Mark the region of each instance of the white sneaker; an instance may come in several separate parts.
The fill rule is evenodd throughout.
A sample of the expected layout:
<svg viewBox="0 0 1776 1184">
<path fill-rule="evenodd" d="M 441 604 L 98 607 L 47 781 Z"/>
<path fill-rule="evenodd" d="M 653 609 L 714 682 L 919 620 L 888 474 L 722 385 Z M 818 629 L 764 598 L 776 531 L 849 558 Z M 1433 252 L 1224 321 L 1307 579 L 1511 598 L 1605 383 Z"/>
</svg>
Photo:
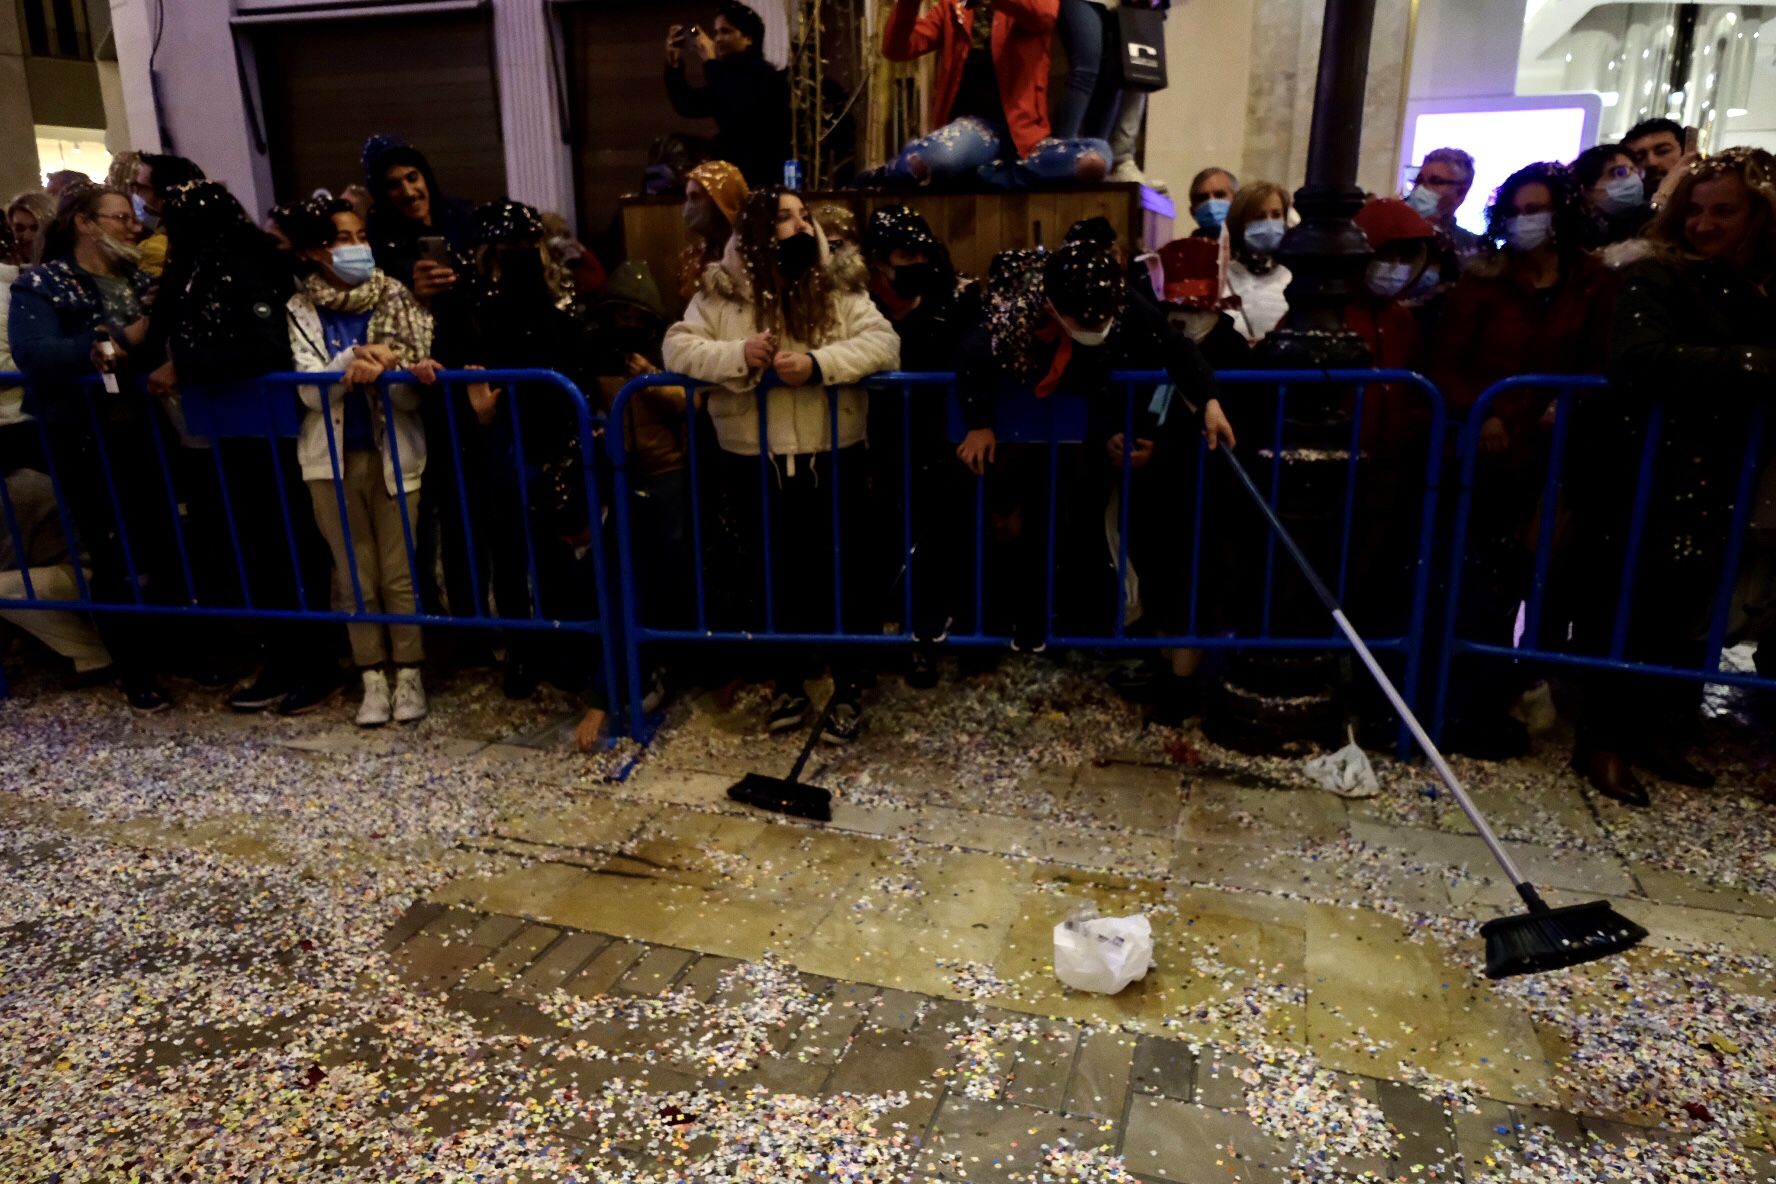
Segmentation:
<svg viewBox="0 0 1776 1184">
<path fill-rule="evenodd" d="M 381 670 L 365 670 L 362 675 L 363 689 L 362 701 L 356 717 L 356 723 L 362 727 L 380 726 L 389 722 L 391 715 L 390 693 L 386 677 Z"/>
<path fill-rule="evenodd" d="M 1147 177 L 1137 164 L 1131 159 L 1125 159 L 1117 164 L 1108 179 L 1113 182 L 1141 184 L 1159 193 L 1168 193 L 1169 190 L 1165 182 Z"/>
<path fill-rule="evenodd" d="M 398 722 L 411 722 L 424 718 L 428 713 L 427 699 L 421 680 L 420 670 L 416 667 L 406 667 L 398 670 L 394 698 L 393 718 Z"/>
</svg>

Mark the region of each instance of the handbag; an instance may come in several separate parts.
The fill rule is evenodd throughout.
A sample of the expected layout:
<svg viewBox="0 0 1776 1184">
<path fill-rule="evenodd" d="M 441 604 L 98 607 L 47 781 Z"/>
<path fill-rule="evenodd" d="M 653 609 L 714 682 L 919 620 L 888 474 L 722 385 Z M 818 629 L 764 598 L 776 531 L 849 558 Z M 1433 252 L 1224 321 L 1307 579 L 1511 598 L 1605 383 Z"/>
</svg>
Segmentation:
<svg viewBox="0 0 1776 1184">
<path fill-rule="evenodd" d="M 1125 3 L 1116 9 L 1120 43 L 1119 64 L 1121 89 L 1148 92 L 1163 90 L 1168 84 L 1165 52 L 1164 13 L 1160 8 L 1133 7 Z"/>
</svg>

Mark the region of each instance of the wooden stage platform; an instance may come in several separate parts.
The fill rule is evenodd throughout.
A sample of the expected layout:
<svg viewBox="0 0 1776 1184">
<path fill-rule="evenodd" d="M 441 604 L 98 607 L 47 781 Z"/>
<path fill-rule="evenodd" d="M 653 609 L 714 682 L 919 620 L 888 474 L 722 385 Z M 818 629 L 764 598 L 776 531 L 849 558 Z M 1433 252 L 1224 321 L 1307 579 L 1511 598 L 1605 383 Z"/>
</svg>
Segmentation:
<svg viewBox="0 0 1776 1184">
<path fill-rule="evenodd" d="M 962 272 L 984 276 L 992 257 L 1000 251 L 1019 247 L 1059 245 L 1072 223 L 1101 214 L 1111 222 L 1123 242 L 1138 251 L 1158 248 L 1174 238 L 1174 207 L 1171 199 L 1135 183 L 1107 183 L 1088 187 L 1033 190 L 1019 193 L 937 193 L 925 191 L 846 191 L 803 195 L 810 205 L 832 202 L 849 206 L 858 216 L 860 229 L 874 208 L 902 203 L 920 212 L 949 247 L 955 264 Z M 681 217 L 681 198 L 625 198 L 622 213 L 626 256 L 647 261 L 674 318 L 683 310 L 677 291 L 677 260 L 689 237 Z"/>
</svg>

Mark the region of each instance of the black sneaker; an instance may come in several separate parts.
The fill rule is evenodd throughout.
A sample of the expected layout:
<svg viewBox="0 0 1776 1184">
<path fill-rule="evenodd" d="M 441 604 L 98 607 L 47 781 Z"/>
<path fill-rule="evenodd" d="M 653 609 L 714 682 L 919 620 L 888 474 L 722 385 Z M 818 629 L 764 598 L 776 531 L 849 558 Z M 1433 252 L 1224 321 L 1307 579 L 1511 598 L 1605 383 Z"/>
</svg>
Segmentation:
<svg viewBox="0 0 1776 1184">
<path fill-rule="evenodd" d="M 298 716 L 314 711 L 338 696 L 346 684 L 342 674 L 335 671 L 323 675 L 319 675 L 297 685 L 284 696 L 278 705 L 278 714 L 285 716 Z"/>
<path fill-rule="evenodd" d="M 126 698 L 131 708 L 139 714 L 154 714 L 167 710 L 173 705 L 171 699 L 159 686 L 152 682 L 125 687 Z"/>
<path fill-rule="evenodd" d="M 228 704 L 232 709 L 242 712 L 258 712 L 279 703 L 291 692 L 290 681 L 283 675 L 264 670 L 250 683 L 236 688 L 228 697 Z"/>
<path fill-rule="evenodd" d="M 219 666 L 207 661 L 200 661 L 176 672 L 175 677 L 191 683 L 204 690 L 217 690 L 229 686 L 232 680 Z"/>
<path fill-rule="evenodd" d="M 670 689 L 666 677 L 666 670 L 662 667 L 655 667 L 650 673 L 644 685 L 644 692 L 641 704 L 642 715 L 652 715 L 660 710 L 670 696 Z"/>
<path fill-rule="evenodd" d="M 767 724 L 767 731 L 774 735 L 799 729 L 805 721 L 810 702 L 805 694 L 780 693 L 773 699 Z"/>
<path fill-rule="evenodd" d="M 907 685 L 915 689 L 926 690 L 935 688 L 939 683 L 940 673 L 937 657 L 934 648 L 928 645 L 918 645 L 913 650 L 910 657 L 906 677 Z"/>
<path fill-rule="evenodd" d="M 850 700 L 840 700 L 834 704 L 820 738 L 821 743 L 841 746 L 854 742 L 861 730 L 861 709 L 857 702 Z"/>
</svg>

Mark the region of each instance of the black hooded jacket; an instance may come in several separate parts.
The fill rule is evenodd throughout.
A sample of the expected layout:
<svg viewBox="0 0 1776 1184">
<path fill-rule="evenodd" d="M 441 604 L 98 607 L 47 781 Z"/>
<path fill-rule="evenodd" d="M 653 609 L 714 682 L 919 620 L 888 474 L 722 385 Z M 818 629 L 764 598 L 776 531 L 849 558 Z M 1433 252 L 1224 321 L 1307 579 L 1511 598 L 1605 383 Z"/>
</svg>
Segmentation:
<svg viewBox="0 0 1776 1184">
<path fill-rule="evenodd" d="M 426 155 L 410 146 L 400 145 L 384 150 L 370 161 L 365 171 L 373 200 L 367 230 L 378 267 L 411 289 L 415 264 L 421 259 L 421 238 L 442 235 L 454 255 L 460 256 L 456 270 L 463 275 L 469 267 L 468 253 L 476 246 L 474 208 L 470 202 L 444 195 Z M 407 216 L 387 198 L 383 179 L 388 168 L 404 164 L 418 169 L 425 178 L 430 197 L 432 224 L 422 224 Z"/>
<path fill-rule="evenodd" d="M 755 49 L 709 60 L 704 65 L 705 87 L 691 87 L 683 65 L 666 67 L 665 76 L 668 94 L 676 114 L 686 119 L 713 118 L 718 129 L 711 146 L 711 157 L 735 164 L 754 188 L 778 183 L 791 150 L 789 88 L 787 78 Z"/>
</svg>

